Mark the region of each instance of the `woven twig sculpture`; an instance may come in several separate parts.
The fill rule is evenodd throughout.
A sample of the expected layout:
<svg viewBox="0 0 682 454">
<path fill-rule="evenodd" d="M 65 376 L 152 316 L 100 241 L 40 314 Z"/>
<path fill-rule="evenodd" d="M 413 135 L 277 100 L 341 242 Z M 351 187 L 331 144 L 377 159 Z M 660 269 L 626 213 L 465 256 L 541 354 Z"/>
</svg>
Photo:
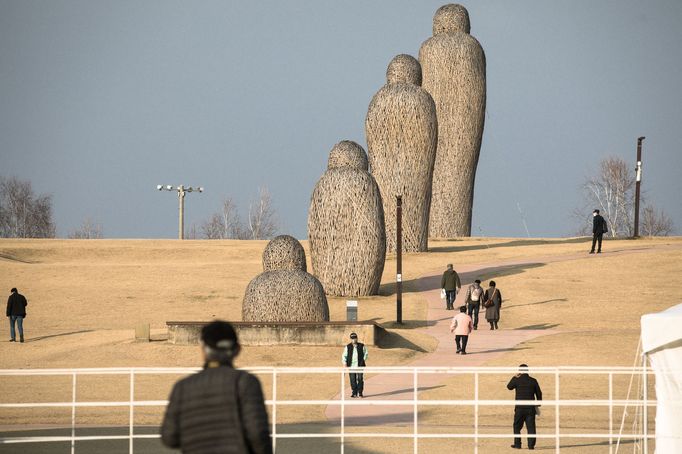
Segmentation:
<svg viewBox="0 0 682 454">
<path fill-rule="evenodd" d="M 433 36 L 424 42 L 420 49 L 419 58 L 422 68 L 423 86 L 434 98 L 438 119 L 438 141 L 434 171 L 429 229 L 431 237 L 447 237 L 470 236 L 475 176 L 483 133 L 486 96 L 486 64 L 484 51 L 478 41 L 469 34 L 470 28 L 468 12 L 462 5 L 448 4 L 436 10 L 433 21 Z"/>
<path fill-rule="evenodd" d="M 381 190 L 386 227 L 387 252 L 396 252 L 396 195 L 403 195 L 403 252 L 422 252 L 428 249 L 428 229 L 432 187 L 432 179 L 437 141 L 437 125 L 435 104 L 428 92 L 421 87 L 421 68 L 419 62 L 411 56 L 402 54 L 394 57 L 387 69 L 387 82 L 374 96 L 369 106 L 365 124 L 369 159 L 371 172 Z"/>
<path fill-rule="evenodd" d="M 242 317 L 243 321 L 266 322 L 318 322 L 329 321 L 329 309 L 324 289 L 318 279 L 306 272 L 306 262 L 304 249 L 296 239 L 286 234 L 272 240 L 266 247 L 263 254 L 264 271 L 250 282 L 246 289 L 242 307 Z"/>
<path fill-rule="evenodd" d="M 377 294 L 384 266 L 386 242 L 383 211 L 380 192 L 375 180 L 369 173 L 366 154 L 360 145 L 351 141 L 342 141 L 335 146 L 330 153 L 328 168 L 316 185 L 312 194 L 308 220 L 308 229 L 313 273 L 319 278 L 328 294 L 338 296 L 360 296 Z"/>
</svg>

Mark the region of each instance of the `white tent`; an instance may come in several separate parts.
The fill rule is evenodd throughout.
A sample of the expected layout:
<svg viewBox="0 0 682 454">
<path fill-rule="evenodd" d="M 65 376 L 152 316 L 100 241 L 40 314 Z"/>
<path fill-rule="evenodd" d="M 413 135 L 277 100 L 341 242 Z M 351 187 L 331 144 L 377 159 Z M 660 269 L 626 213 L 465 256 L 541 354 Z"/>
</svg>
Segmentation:
<svg viewBox="0 0 682 454">
<path fill-rule="evenodd" d="M 657 402 L 656 419 L 656 454 L 682 453 L 682 303 L 659 313 L 642 315 L 641 322 L 642 350 L 646 358 L 648 357 L 655 374 L 655 386 Z"/>
</svg>

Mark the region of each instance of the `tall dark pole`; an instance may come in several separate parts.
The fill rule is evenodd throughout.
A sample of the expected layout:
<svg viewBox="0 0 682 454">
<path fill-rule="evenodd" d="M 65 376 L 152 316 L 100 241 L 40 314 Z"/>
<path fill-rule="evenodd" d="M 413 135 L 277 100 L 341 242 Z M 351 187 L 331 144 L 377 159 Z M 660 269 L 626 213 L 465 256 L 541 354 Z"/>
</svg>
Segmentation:
<svg viewBox="0 0 682 454">
<path fill-rule="evenodd" d="M 396 287 L 397 291 L 397 323 L 402 325 L 402 250 L 402 196 L 397 194 L 397 207 L 396 216 L 397 230 L 396 228 L 397 235 L 397 239 L 396 243 L 397 253 Z"/>
<path fill-rule="evenodd" d="M 644 136 L 637 138 L 637 154 L 636 177 L 636 186 L 635 203 L 634 226 L 634 236 L 635 238 L 639 237 L 639 216 L 640 194 L 640 190 L 642 170 L 642 158 L 641 154 L 642 150 L 642 142 L 645 138 Z"/>
</svg>

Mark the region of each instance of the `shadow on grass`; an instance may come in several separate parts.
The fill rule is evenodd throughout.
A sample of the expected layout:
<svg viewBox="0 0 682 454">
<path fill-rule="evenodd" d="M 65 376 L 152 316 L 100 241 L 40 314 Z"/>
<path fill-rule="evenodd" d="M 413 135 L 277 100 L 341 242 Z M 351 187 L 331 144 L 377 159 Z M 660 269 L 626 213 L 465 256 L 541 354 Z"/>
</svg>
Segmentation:
<svg viewBox="0 0 682 454">
<path fill-rule="evenodd" d="M 556 244 L 554 245 L 565 244 L 575 244 L 588 243 L 591 241 L 591 237 L 579 237 L 577 238 L 571 238 L 560 240 L 554 240 L 522 239 L 514 240 L 503 243 L 489 244 L 485 243 L 485 239 L 481 239 L 481 244 L 456 246 L 446 246 L 430 247 L 428 252 L 458 252 L 506 247 L 532 246 L 539 245 Z M 452 239 L 454 240 L 448 240 L 455 242 L 464 240 Z"/>
<path fill-rule="evenodd" d="M 387 331 L 381 338 L 378 346 L 382 349 L 389 349 L 398 348 L 409 349 L 415 351 L 424 353 L 428 352 L 428 351 L 397 333 L 391 331 Z"/>
<path fill-rule="evenodd" d="M 80 331 L 75 331 L 64 333 L 49 335 L 42 336 L 30 338 L 26 338 L 25 342 L 34 342 L 46 339 L 57 337 L 69 336 L 70 335 L 85 333 L 93 332 L 96 330 L 78 330 Z"/>
<path fill-rule="evenodd" d="M 543 301 L 528 303 L 512 305 L 505 305 L 506 310 L 513 308 L 526 306 L 530 306 L 544 304 L 555 302 L 564 302 L 568 300 L 565 298 L 558 298 L 556 299 L 552 299 Z"/>
<path fill-rule="evenodd" d="M 527 325 L 522 327 L 516 328 L 514 329 L 519 330 L 548 330 L 559 326 L 559 324 L 554 324 L 542 323 L 544 324 Z"/>
</svg>

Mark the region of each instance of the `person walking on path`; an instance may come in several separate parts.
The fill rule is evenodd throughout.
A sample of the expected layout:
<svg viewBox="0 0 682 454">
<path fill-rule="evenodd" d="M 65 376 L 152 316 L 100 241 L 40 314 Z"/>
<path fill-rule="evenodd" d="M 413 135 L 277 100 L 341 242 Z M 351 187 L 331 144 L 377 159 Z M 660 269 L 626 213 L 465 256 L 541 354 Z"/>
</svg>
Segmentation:
<svg viewBox="0 0 682 454">
<path fill-rule="evenodd" d="M 172 390 L 161 428 L 161 440 L 166 447 L 179 449 L 184 453 L 244 453 L 269 454 L 273 452 L 263 394 L 259 380 L 253 375 L 233 368 L 233 361 L 240 349 L 236 333 L 231 324 L 223 321 L 214 321 L 205 326 L 201 333 L 201 344 L 205 363 L 203 370 L 177 382 Z"/>
<path fill-rule="evenodd" d="M 16 342 L 16 338 L 15 323 L 18 328 L 21 343 L 24 343 L 23 321 L 26 316 L 26 312 L 27 300 L 23 295 L 19 294 L 17 288 L 12 288 L 11 293 L 8 299 L 6 311 L 6 316 L 9 317 L 10 327 L 10 342 Z"/>
<path fill-rule="evenodd" d="M 489 287 L 485 292 L 483 296 L 483 304 L 486 309 L 485 317 L 490 325 L 490 330 L 499 329 L 498 324 L 500 317 L 500 310 L 502 302 L 502 297 L 499 289 L 497 289 L 495 281 L 490 280 Z"/>
<path fill-rule="evenodd" d="M 521 449 L 521 439 L 519 435 L 525 423 L 528 434 L 528 449 L 532 450 L 535 448 L 536 438 L 530 436 L 536 434 L 535 416 L 539 414 L 539 406 L 533 405 L 524 405 L 516 403 L 515 408 L 513 426 L 513 431 L 516 436 L 511 447 L 515 449 Z M 528 366 L 522 363 L 519 367 L 519 373 L 512 378 L 506 387 L 510 390 L 515 390 L 515 400 L 542 401 L 542 392 L 536 379 L 532 377 L 528 374 Z"/>
<path fill-rule="evenodd" d="M 481 281 L 477 279 L 468 287 L 465 301 L 468 309 L 468 314 L 471 318 L 473 315 L 473 329 L 476 330 L 478 325 L 479 317 L 480 304 L 483 297 L 484 290 L 480 286 Z"/>
<path fill-rule="evenodd" d="M 595 245 L 598 243 L 597 253 L 601 253 L 603 234 L 608 231 L 607 224 L 604 218 L 599 214 L 600 212 L 597 208 L 593 212 L 593 236 L 592 245 L 591 249 L 590 254 L 595 254 Z"/>
<path fill-rule="evenodd" d="M 358 337 L 356 333 L 351 333 L 350 336 L 351 342 L 345 348 L 342 357 L 342 364 L 352 369 L 357 369 L 365 366 L 368 355 L 368 351 L 364 344 L 358 342 Z M 363 392 L 364 384 L 363 373 L 354 372 L 350 372 L 349 376 L 352 393 L 350 398 L 364 397 Z"/>
<path fill-rule="evenodd" d="M 457 293 L 461 287 L 460 279 L 457 273 L 453 268 L 453 264 L 448 264 L 446 270 L 443 274 L 441 281 L 441 288 L 445 291 L 446 295 L 446 310 L 452 310 L 455 308 L 453 306 Z"/>
<path fill-rule="evenodd" d="M 455 340 L 457 349 L 456 353 L 459 354 L 466 355 L 466 349 L 469 335 L 473 329 L 473 323 L 471 317 L 466 313 L 467 307 L 462 305 L 458 314 L 453 317 L 450 327 L 450 333 L 455 332 Z"/>
</svg>

